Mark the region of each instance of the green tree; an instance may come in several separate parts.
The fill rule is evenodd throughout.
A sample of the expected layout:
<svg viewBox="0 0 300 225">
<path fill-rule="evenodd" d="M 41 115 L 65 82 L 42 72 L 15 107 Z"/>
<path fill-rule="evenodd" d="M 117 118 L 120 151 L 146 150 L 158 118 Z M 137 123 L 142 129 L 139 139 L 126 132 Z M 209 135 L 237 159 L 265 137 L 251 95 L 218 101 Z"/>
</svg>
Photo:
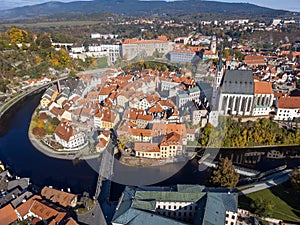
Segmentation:
<svg viewBox="0 0 300 225">
<path fill-rule="evenodd" d="M 271 201 L 267 199 L 265 199 L 261 197 L 259 197 L 252 202 L 250 206 L 253 210 L 254 208 L 254 213 L 260 216 L 267 217 L 267 216 L 271 216 L 273 208 L 273 205 Z"/>
<path fill-rule="evenodd" d="M 290 181 L 293 186 L 297 189 L 300 189 L 300 166 L 299 166 L 295 168 L 294 169 L 291 174 Z"/>
<path fill-rule="evenodd" d="M 226 157 L 227 158 L 221 158 L 220 161 L 215 169 L 213 170 L 212 175 L 210 179 L 210 183 L 215 186 L 220 187 L 227 187 L 234 188 L 238 182 L 239 180 L 239 175 L 234 169 L 234 167 L 231 161 Z"/>
</svg>

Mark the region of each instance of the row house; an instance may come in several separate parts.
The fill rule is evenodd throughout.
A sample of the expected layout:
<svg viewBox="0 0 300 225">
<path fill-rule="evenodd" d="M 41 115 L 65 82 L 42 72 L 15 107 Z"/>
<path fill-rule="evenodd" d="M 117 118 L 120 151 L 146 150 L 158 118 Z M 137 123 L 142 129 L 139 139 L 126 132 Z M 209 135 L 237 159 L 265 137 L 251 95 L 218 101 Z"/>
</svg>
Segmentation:
<svg viewBox="0 0 300 225">
<path fill-rule="evenodd" d="M 96 111 L 94 117 L 94 125 L 96 128 L 103 129 L 113 129 L 120 119 L 119 114 L 111 110 L 110 108 L 106 107 L 102 107 Z"/>
<path fill-rule="evenodd" d="M 153 143 L 135 142 L 134 145 L 135 156 L 138 157 L 150 158 L 159 159 L 161 158 L 161 154 L 160 150 L 159 145 L 158 143 Z"/>
<path fill-rule="evenodd" d="M 137 125 L 138 128 L 146 128 L 148 124 L 152 121 L 153 121 L 153 116 L 148 114 L 143 110 L 134 108 L 127 108 L 124 114 L 124 115 L 123 119 L 128 120 L 136 125 Z"/>
<path fill-rule="evenodd" d="M 280 97 L 277 101 L 277 109 L 276 114 L 274 118 L 276 120 L 292 121 L 293 119 L 298 118 L 300 117 L 300 97 L 298 96 L 282 96 L 284 97 Z"/>
<path fill-rule="evenodd" d="M 186 125 L 184 124 L 169 124 L 157 123 L 153 123 L 152 128 L 152 136 L 155 141 L 153 142 L 161 142 L 164 137 L 168 134 L 173 132 L 178 134 L 180 136 L 182 145 L 186 145 L 187 143 L 187 136 Z"/>
<path fill-rule="evenodd" d="M 152 130 L 147 129 L 135 128 L 130 128 L 128 131 L 128 135 L 136 142 L 151 142 L 152 140 Z"/>
<path fill-rule="evenodd" d="M 45 186 L 41 191 L 41 196 L 50 201 L 64 207 L 75 207 L 77 204 L 77 195 L 70 193 L 58 190 Z"/>
<path fill-rule="evenodd" d="M 180 135 L 175 132 L 172 132 L 165 135 L 160 144 L 161 159 L 162 158 L 166 158 L 175 157 L 178 155 L 182 155 L 183 151 L 182 139 L 181 135 Z"/>
<path fill-rule="evenodd" d="M 66 149 L 73 150 L 71 149 L 77 148 L 85 144 L 85 134 L 82 132 L 77 130 L 67 123 L 63 122 L 60 122 L 60 123 L 56 128 L 54 132 L 54 136 L 56 141 L 60 144 Z"/>
<path fill-rule="evenodd" d="M 139 109 L 146 110 L 148 109 L 155 104 L 160 100 L 160 97 L 156 94 L 152 95 L 148 95 L 148 96 L 143 98 L 139 101 L 138 106 L 137 108 Z"/>
<path fill-rule="evenodd" d="M 55 100 L 58 94 L 58 90 L 56 86 L 54 85 L 50 87 L 45 91 L 45 92 L 41 98 L 40 103 L 40 104 L 43 109 L 47 108 L 50 102 Z"/>
</svg>

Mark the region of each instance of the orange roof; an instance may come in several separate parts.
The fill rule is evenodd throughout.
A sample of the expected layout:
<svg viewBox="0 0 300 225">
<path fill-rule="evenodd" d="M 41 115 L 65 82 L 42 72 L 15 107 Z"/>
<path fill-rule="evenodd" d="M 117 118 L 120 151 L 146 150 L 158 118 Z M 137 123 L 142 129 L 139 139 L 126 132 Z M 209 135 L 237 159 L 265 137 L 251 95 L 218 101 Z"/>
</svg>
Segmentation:
<svg viewBox="0 0 300 225">
<path fill-rule="evenodd" d="M 41 199 L 41 196 L 35 195 L 33 196 L 24 203 L 17 207 L 16 209 L 21 216 L 23 217 L 28 213 L 31 206 L 34 200 L 39 199 Z"/>
<path fill-rule="evenodd" d="M 113 87 L 104 87 L 100 90 L 99 95 L 109 95 L 113 89 L 111 88 Z"/>
<path fill-rule="evenodd" d="M 134 143 L 134 149 L 135 151 L 150 152 L 160 152 L 160 150 L 158 146 L 158 143 L 141 143 L 138 142 Z"/>
<path fill-rule="evenodd" d="M 272 88 L 272 84 L 269 82 L 254 82 L 254 93 L 257 94 L 271 94 L 273 93 Z"/>
<path fill-rule="evenodd" d="M 125 39 L 123 42 L 123 44 L 148 44 L 161 43 L 165 43 L 169 41 L 165 40 L 146 40 L 130 39 Z"/>
<path fill-rule="evenodd" d="M 176 48 L 172 50 L 172 52 L 177 53 L 186 53 L 193 54 L 196 52 L 194 50 L 186 48 Z"/>
<path fill-rule="evenodd" d="M 74 219 L 70 217 L 66 223 L 65 225 L 78 225 L 78 224 Z"/>
<path fill-rule="evenodd" d="M 152 130 L 146 129 L 134 128 L 130 128 L 129 131 L 130 134 L 134 136 L 152 137 L 150 136 L 152 136 L 151 131 Z"/>
<path fill-rule="evenodd" d="M 99 142 L 96 146 L 96 147 L 100 147 L 101 148 L 105 147 L 108 141 L 103 138 L 99 138 Z"/>
<path fill-rule="evenodd" d="M 204 53 L 204 55 L 216 55 L 210 50 L 205 50 Z"/>
<path fill-rule="evenodd" d="M 29 211 L 40 217 L 44 220 L 54 219 L 57 223 L 59 223 L 64 219 L 67 213 L 61 209 L 57 207 L 53 204 L 49 204 L 45 201 L 41 200 L 34 200 L 34 201 Z"/>
<path fill-rule="evenodd" d="M 175 132 L 183 137 L 186 137 L 186 128 L 185 124 L 168 124 L 154 123 L 152 129 L 152 135 L 155 136 L 165 135 L 170 133 Z"/>
<path fill-rule="evenodd" d="M 300 52 L 294 52 L 292 53 L 293 57 L 293 58 L 300 57 Z"/>
<path fill-rule="evenodd" d="M 102 107 L 102 108 L 97 111 L 96 110 L 95 117 L 101 118 L 102 121 L 109 122 L 113 123 L 115 120 L 117 116 L 117 114 L 112 111 L 111 111 L 109 107 Z"/>
<path fill-rule="evenodd" d="M 247 64 L 264 64 L 265 62 L 265 58 L 264 56 L 250 55 L 246 55 L 244 61 Z"/>
<path fill-rule="evenodd" d="M 165 136 L 164 137 L 161 143 L 161 146 L 175 145 L 182 144 L 181 141 L 181 137 L 178 133 L 174 132 L 172 132 L 170 133 Z"/>
<path fill-rule="evenodd" d="M 60 123 L 56 128 L 54 132 L 58 137 L 68 142 L 69 142 L 71 136 L 75 135 L 76 133 L 76 132 L 71 125 L 68 124 L 63 122 L 60 122 Z"/>
<path fill-rule="evenodd" d="M 295 109 L 300 109 L 300 97 L 282 97 L 278 99 L 278 108 Z"/>
<path fill-rule="evenodd" d="M 18 217 L 11 204 L 8 205 L 0 209 L 0 225 L 7 225 L 12 223 L 18 220 Z"/>
<path fill-rule="evenodd" d="M 163 110 L 161 106 L 160 105 L 160 104 L 155 104 L 155 105 L 150 108 L 149 108 L 148 112 L 151 113 L 157 113 L 161 112 L 162 114 Z"/>
<path fill-rule="evenodd" d="M 61 191 L 45 186 L 42 190 L 41 193 L 42 196 L 54 203 L 57 203 L 64 207 L 71 206 L 73 207 L 74 202 L 74 199 L 77 199 L 77 196 L 73 194 Z"/>
</svg>

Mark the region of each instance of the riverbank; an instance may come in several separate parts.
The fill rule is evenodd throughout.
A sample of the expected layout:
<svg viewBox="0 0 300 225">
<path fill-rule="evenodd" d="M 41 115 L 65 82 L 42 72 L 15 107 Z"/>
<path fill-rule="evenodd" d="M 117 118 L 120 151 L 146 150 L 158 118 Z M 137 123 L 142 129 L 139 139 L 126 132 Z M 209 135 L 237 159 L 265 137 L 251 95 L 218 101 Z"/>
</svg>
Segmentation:
<svg viewBox="0 0 300 225">
<path fill-rule="evenodd" d="M 28 132 L 28 137 L 31 143 L 35 148 L 36 149 L 45 155 L 53 158 L 67 160 L 86 160 L 95 159 L 100 157 L 100 153 L 90 154 L 86 153 L 90 150 L 89 149 L 88 145 L 83 146 L 83 148 L 79 150 L 75 151 L 56 151 L 41 142 L 41 140 L 36 138 L 29 130 Z"/>
</svg>

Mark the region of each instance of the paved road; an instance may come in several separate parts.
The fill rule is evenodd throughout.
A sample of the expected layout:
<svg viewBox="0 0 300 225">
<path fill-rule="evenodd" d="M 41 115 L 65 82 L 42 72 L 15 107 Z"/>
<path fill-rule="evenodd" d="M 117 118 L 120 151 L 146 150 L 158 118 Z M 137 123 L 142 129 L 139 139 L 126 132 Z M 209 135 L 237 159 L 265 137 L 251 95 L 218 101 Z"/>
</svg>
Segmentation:
<svg viewBox="0 0 300 225">
<path fill-rule="evenodd" d="M 290 170 L 285 170 L 269 176 L 269 179 L 263 181 L 263 182 L 256 184 L 254 184 L 254 186 L 240 192 L 239 191 L 239 195 L 244 195 L 248 194 L 262 190 L 281 184 L 289 180 L 291 170 L 289 169 Z"/>
</svg>

